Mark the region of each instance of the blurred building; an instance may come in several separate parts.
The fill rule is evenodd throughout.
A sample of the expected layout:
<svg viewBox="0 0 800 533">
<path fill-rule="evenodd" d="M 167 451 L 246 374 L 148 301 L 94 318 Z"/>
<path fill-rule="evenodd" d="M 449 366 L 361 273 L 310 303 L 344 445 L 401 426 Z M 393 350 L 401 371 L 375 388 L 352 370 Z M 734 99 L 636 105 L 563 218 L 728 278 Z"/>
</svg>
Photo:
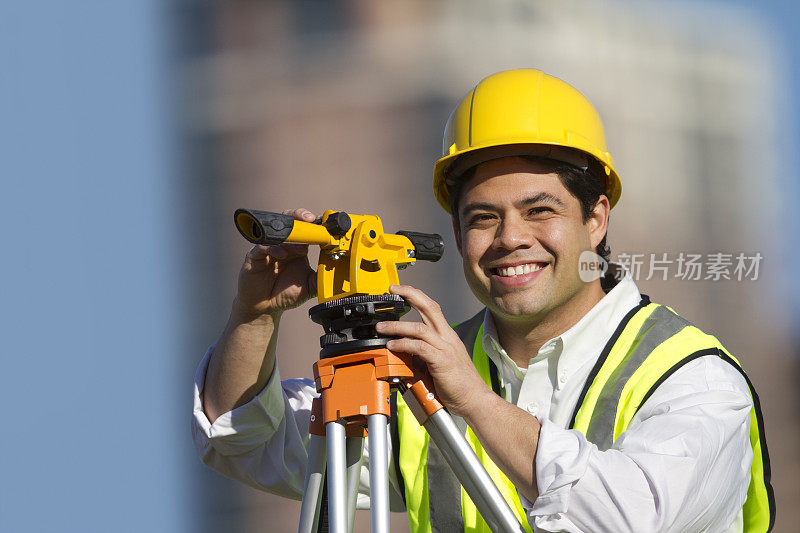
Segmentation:
<svg viewBox="0 0 800 533">
<path fill-rule="evenodd" d="M 407 229 L 446 234 L 447 257 L 441 264 L 422 264 L 405 273 L 402 280 L 422 288 L 441 303 L 451 322 L 471 316 L 479 307 L 463 281 L 447 215 L 439 209 L 431 193 L 431 165 L 438 156 L 442 129 L 452 106 L 482 77 L 506 68 L 536 66 L 577 86 L 601 112 L 625 192 L 613 213 L 609 237 L 612 253 L 675 258 L 681 253 L 763 255 L 757 280 L 679 280 L 674 262 L 665 281 L 644 271 L 637 284 L 656 301 L 667 303 L 703 329 L 718 336 L 742 362 L 762 396 L 779 513 L 776 531 L 787 531 L 800 515 L 793 503 L 800 498 L 800 420 L 794 383 L 797 371 L 781 287 L 788 275 L 778 260 L 781 233 L 777 214 L 783 198 L 776 184 L 778 154 L 774 148 L 781 128 L 775 94 L 782 81 L 781 63 L 768 30 L 750 13 L 718 5 L 567 1 L 353 1 L 292 1 L 184 4 L 178 14 L 186 32 L 181 92 L 187 145 L 186 185 L 194 212 L 202 213 L 207 242 L 196 251 L 193 306 L 197 311 L 193 362 L 223 327 L 234 289 L 235 273 L 248 246 L 234 230 L 231 213 L 239 206 L 273 210 L 304 206 L 318 213 L 328 208 L 381 215 L 388 230 Z M 295 527 L 300 505 L 238 485 L 197 465 L 198 531 L 285 531 Z M 300 310 L 283 318 L 278 359 L 283 377 L 307 376 L 318 351 L 318 328 Z M 359 517 L 360 531 L 368 530 L 368 518 Z"/>
</svg>

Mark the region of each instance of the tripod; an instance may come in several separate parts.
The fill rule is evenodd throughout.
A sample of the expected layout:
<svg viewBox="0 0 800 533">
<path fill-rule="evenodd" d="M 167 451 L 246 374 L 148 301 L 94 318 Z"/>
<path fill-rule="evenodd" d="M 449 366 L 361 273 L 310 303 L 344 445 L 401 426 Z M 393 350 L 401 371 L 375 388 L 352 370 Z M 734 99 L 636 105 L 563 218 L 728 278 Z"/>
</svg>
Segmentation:
<svg viewBox="0 0 800 533">
<path fill-rule="evenodd" d="M 377 295 L 346 298 L 315 306 L 309 312 L 313 320 L 322 324 L 327 333 L 321 339 L 321 359 L 314 366 L 315 381 L 321 396 L 313 406 L 308 466 L 303 494 L 299 533 L 314 533 L 318 530 L 323 480 L 327 462 L 328 523 L 332 533 L 344 533 L 352 530 L 364 437 L 369 434 L 371 525 L 372 532 L 389 532 L 388 435 L 390 389 L 397 388 L 421 425 L 425 428 L 486 521 L 493 531 L 518 532 L 523 528 L 451 417 L 437 400 L 427 370 L 415 364 L 410 354 L 394 353 L 384 347 L 389 338 L 367 334 L 379 320 L 397 320 L 409 309 L 401 297 L 392 295 Z M 353 339 L 353 331 L 359 331 L 363 339 Z"/>
<path fill-rule="evenodd" d="M 320 360 L 314 364 L 314 379 L 320 396 L 312 405 L 308 459 L 299 527 L 299 533 L 317 533 L 324 511 L 322 505 L 324 484 L 327 472 L 327 522 L 331 533 L 349 533 L 353 528 L 358 484 L 365 437 L 369 436 L 371 531 L 377 533 L 389 532 L 388 428 L 391 389 L 398 390 L 420 424 L 428 433 L 492 531 L 522 533 L 522 528 L 513 512 L 454 422 L 437 399 L 426 367 L 415 360 L 412 354 L 396 353 L 385 348 L 389 338 L 376 333 L 375 324 L 385 320 L 397 320 L 410 309 L 401 297 L 387 293 L 389 285 L 398 283 L 397 269 L 409 266 L 418 259 L 437 261 L 444 251 L 440 235 L 409 232 L 386 234 L 378 217 L 327 211 L 316 224 L 302 222 L 281 214 L 240 209 L 235 212 L 235 224 L 245 238 L 257 244 L 305 243 L 321 245 L 318 273 L 318 304 L 309 310 L 310 318 L 323 326 L 325 333 L 320 339 Z"/>
</svg>

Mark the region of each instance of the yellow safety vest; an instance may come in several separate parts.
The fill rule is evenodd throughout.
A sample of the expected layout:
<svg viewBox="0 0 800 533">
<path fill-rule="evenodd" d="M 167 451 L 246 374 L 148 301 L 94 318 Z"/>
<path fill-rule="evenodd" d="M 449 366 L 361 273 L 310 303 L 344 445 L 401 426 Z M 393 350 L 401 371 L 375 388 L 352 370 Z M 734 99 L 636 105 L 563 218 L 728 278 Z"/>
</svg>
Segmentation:
<svg viewBox="0 0 800 533">
<path fill-rule="evenodd" d="M 770 531 L 774 523 L 775 511 L 774 495 L 770 483 L 770 467 L 759 400 L 754 388 L 739 364 L 724 348 L 716 338 L 701 331 L 667 307 L 650 302 L 648 296 L 643 296 L 641 303 L 626 315 L 602 351 L 581 392 L 570 427 L 580 431 L 601 450 L 609 449 L 615 440 L 626 430 L 634 415 L 660 384 L 685 363 L 703 356 L 719 357 L 734 366 L 747 382 L 754 405 L 751 411 L 750 440 L 753 451 L 751 478 L 743 511 L 744 531 L 748 533 Z M 418 423 L 401 397 L 395 394 L 393 398 L 392 435 L 396 474 L 405 489 L 405 502 L 411 533 L 492 532 L 447 465 L 441 453 Z M 482 347 L 483 311 L 455 328 L 485 382 L 499 395 L 500 389 L 497 370 Z M 515 487 L 491 460 L 470 428 L 458 419 L 468 441 L 526 530 L 531 531 Z"/>
</svg>

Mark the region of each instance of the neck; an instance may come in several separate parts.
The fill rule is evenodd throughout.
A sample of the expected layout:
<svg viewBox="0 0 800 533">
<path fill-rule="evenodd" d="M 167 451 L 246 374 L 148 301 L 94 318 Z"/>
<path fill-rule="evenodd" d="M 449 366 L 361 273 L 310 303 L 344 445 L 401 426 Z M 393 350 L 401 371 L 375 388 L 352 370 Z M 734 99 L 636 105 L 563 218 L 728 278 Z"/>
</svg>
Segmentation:
<svg viewBox="0 0 800 533">
<path fill-rule="evenodd" d="M 585 290 L 578 293 L 570 300 L 543 315 L 534 317 L 501 317 L 493 313 L 493 317 L 497 331 L 500 343 L 514 362 L 521 368 L 527 367 L 531 357 L 538 353 L 543 344 L 549 340 L 562 334 L 571 328 L 597 304 L 605 295 L 599 282 L 595 282 L 588 285 Z"/>
</svg>

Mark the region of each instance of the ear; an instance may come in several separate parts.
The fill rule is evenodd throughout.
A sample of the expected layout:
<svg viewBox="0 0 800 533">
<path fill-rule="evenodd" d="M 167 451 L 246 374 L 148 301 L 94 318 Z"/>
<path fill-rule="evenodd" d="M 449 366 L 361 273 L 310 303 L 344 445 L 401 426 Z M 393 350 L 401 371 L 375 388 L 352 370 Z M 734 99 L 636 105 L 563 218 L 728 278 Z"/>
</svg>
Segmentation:
<svg viewBox="0 0 800 533">
<path fill-rule="evenodd" d="M 451 217 L 451 221 L 455 239 L 456 240 L 456 244 L 459 254 L 463 256 L 462 249 L 462 243 L 460 229 L 456 221 L 456 217 Z"/>
<path fill-rule="evenodd" d="M 605 195 L 601 195 L 594 207 L 585 225 L 587 226 L 590 234 L 590 240 L 592 249 L 596 248 L 606 234 L 608 229 L 608 222 L 610 211 L 610 204 L 608 199 Z"/>
</svg>

